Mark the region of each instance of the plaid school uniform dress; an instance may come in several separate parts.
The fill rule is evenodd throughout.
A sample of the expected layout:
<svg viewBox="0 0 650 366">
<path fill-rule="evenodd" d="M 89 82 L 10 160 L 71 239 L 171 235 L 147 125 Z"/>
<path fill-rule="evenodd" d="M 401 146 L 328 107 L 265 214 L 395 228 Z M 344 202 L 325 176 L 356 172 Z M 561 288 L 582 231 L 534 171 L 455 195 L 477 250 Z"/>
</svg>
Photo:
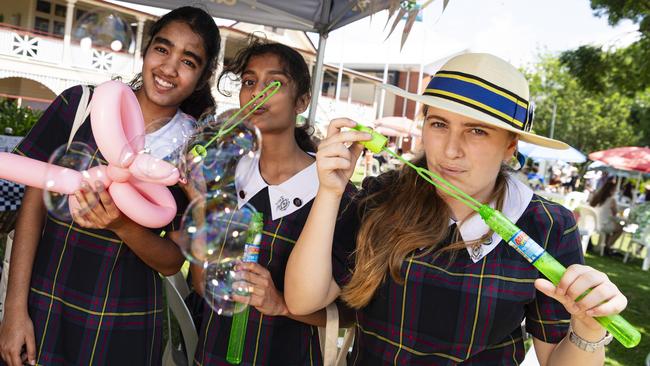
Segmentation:
<svg viewBox="0 0 650 366">
<path fill-rule="evenodd" d="M 505 242 L 500 239 L 484 243 L 477 248 L 458 251 L 455 260 L 444 254 L 436 258 L 424 248 L 411 252 L 400 266 L 404 284 L 398 284 L 389 275 L 384 283 L 380 285 L 369 304 L 357 312 L 356 342 L 348 359 L 350 365 L 516 365 L 523 361 L 525 353 L 521 323 L 525 318 L 525 330 L 543 342 L 556 343 L 563 339 L 568 331 L 570 315 L 561 304 L 534 289 L 534 280 L 543 276 L 517 252 Z M 518 226 L 565 266 L 584 262 L 576 225 L 572 214 L 562 206 L 548 201 L 530 192 L 529 200 L 513 203 L 520 206 L 520 217 L 515 221 Z M 444 243 L 456 242 L 463 239 L 464 224 L 460 228 L 453 222 Z M 379 181 L 364 183 L 365 190 L 360 197 L 378 188 Z M 508 183 L 507 205 L 512 187 L 522 185 L 511 178 Z"/>
<path fill-rule="evenodd" d="M 139 259 L 119 237 L 109 231 L 82 228 L 71 221 L 63 222 L 47 214 L 33 267 L 28 302 L 29 313 L 33 322 L 38 365 L 160 365 L 162 349 L 162 318 L 163 314 L 162 285 L 159 274 Z M 46 162 L 54 150 L 67 142 L 82 91 L 79 85 L 65 91 L 55 99 L 38 122 L 14 151 L 19 154 Z M 75 135 L 74 140 L 85 143 L 91 148 L 95 162 L 106 164 L 93 139 L 89 117 Z M 180 213 L 186 203 L 181 190 L 174 187 L 173 191 Z M 179 222 L 178 218 L 164 230 L 172 231 Z"/>
<path fill-rule="evenodd" d="M 254 171 L 252 177 L 247 176 L 245 182 L 240 182 L 237 189 L 240 201 L 252 204 L 264 217 L 264 222 L 258 263 L 269 270 L 275 287 L 279 292 L 284 292 L 284 282 L 285 268 L 291 251 L 301 232 L 309 213 L 318 188 L 318 181 L 315 163 L 278 186 L 267 186 L 259 172 L 257 159 L 247 163 Z M 322 365 L 322 361 L 318 333 L 318 328 L 283 316 L 268 316 L 261 314 L 255 307 L 250 307 L 241 365 L 275 365 L 279 366 Z M 230 365 L 226 360 L 232 317 L 217 315 L 208 305 L 204 305 L 198 344 L 194 360 L 195 365 Z M 334 257 L 333 262 L 333 269 L 336 273 L 349 271 L 344 257 Z M 349 201 L 349 197 L 355 189 L 349 184 L 344 200 Z M 335 238 L 346 237 L 337 231 Z M 342 246 L 350 247 L 349 243 Z"/>
</svg>

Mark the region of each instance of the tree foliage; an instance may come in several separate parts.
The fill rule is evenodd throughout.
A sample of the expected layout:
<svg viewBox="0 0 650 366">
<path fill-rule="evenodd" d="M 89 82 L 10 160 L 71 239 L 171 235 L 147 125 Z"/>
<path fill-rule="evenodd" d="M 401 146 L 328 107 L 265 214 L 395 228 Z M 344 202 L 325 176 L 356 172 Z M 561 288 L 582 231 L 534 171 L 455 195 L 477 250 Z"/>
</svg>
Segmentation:
<svg viewBox="0 0 650 366">
<path fill-rule="evenodd" d="M 596 46 L 586 45 L 573 50 L 563 52 L 560 58 L 561 63 L 575 76 L 582 87 L 589 92 L 603 96 L 609 96 L 618 93 L 632 99 L 628 122 L 636 131 L 639 145 L 650 145 L 650 0 L 590 0 L 591 6 L 597 16 L 606 17 L 611 25 L 615 25 L 624 20 L 630 20 L 639 25 L 640 36 L 637 41 L 624 48 L 612 49 L 605 49 Z"/>
<path fill-rule="evenodd" d="M 561 140 L 586 153 L 621 146 L 635 145 L 640 137 L 630 122 L 632 108 L 634 100 L 619 92 L 605 93 L 594 93 L 584 88 L 575 76 L 570 73 L 567 67 L 563 65 L 557 57 L 547 56 L 540 56 L 539 62 L 525 72 L 530 83 L 531 96 L 537 107 L 533 129 L 537 134 L 549 136 L 552 122 L 553 106 L 557 106 L 554 131 L 554 138 Z"/>
</svg>

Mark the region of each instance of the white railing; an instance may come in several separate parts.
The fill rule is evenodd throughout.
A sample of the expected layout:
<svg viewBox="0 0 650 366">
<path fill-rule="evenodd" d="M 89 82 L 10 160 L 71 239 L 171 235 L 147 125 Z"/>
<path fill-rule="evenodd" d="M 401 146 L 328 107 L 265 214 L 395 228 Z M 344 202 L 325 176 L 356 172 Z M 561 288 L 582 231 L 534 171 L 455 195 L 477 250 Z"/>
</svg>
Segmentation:
<svg viewBox="0 0 650 366">
<path fill-rule="evenodd" d="M 88 47 L 83 47 L 76 43 L 70 44 L 70 63 L 66 66 L 64 58 L 64 43 L 62 39 L 53 37 L 45 36 L 24 30 L 5 27 L 0 26 L 0 55 L 8 56 L 27 61 L 33 61 L 65 67 L 77 68 L 113 75 L 131 75 L 134 69 L 134 56 L 130 54 L 121 52 L 114 52 L 108 49 L 99 49 Z"/>
</svg>

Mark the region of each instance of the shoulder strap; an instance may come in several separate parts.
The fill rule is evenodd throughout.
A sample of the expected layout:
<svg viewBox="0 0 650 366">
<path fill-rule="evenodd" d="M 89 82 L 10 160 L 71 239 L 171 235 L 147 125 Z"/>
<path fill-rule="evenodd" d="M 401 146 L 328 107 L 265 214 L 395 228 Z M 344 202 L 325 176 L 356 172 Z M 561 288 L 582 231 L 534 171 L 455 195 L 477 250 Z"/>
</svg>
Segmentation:
<svg viewBox="0 0 650 366">
<path fill-rule="evenodd" d="M 79 102 L 77 108 L 75 116 L 69 137 L 66 149 L 69 149 L 72 142 L 76 133 L 80 127 L 84 122 L 88 116 L 91 110 L 90 99 L 90 88 L 86 85 L 81 85 L 82 89 L 82 94 Z"/>
</svg>

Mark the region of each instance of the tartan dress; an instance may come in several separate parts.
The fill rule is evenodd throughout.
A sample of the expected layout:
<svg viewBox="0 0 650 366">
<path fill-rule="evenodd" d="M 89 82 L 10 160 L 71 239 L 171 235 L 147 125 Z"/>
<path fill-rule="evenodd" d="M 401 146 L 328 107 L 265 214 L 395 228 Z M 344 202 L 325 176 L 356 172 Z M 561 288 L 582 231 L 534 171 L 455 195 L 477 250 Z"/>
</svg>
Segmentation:
<svg viewBox="0 0 650 366">
<path fill-rule="evenodd" d="M 162 344 L 162 317 L 163 313 L 162 284 L 159 274 L 139 259 L 119 237 L 109 231 L 82 228 L 73 222 L 63 222 L 47 214 L 33 267 L 27 308 L 34 325 L 37 365 L 157 365 L 161 364 Z M 41 118 L 15 150 L 19 154 L 46 162 L 53 151 L 67 142 L 82 91 L 79 85 L 65 91 L 55 99 Z M 92 135 L 89 117 L 76 133 L 74 140 L 88 144 L 95 153 L 94 160 L 105 164 Z M 171 189 L 181 209 L 184 197 L 179 189 Z M 175 223 L 164 229 L 172 230 Z"/>
<path fill-rule="evenodd" d="M 505 241 L 501 241 L 493 250 L 475 263 L 466 249 L 458 251 L 455 260 L 444 254 L 435 258 L 423 248 L 408 254 L 401 267 L 401 275 L 405 280 L 403 285 L 395 282 L 389 274 L 365 308 L 358 310 L 354 349 L 348 358 L 348 365 L 515 365 L 523 361 L 525 353 L 521 323 L 526 318 L 526 331 L 544 342 L 557 343 L 564 338 L 568 330 L 570 315 L 560 303 L 548 297 L 534 288 L 534 280 L 543 276 Z M 516 224 L 565 266 L 584 262 L 576 224 L 571 212 L 562 206 L 534 195 Z M 462 239 L 455 223 L 450 228 L 444 243 L 456 242 Z M 365 190 L 360 193 L 360 197 L 379 187 L 375 182 L 364 182 Z"/>
<path fill-rule="evenodd" d="M 322 365 L 322 359 L 318 334 L 318 328 L 283 316 L 268 316 L 261 314 L 255 307 L 250 307 L 243 354 L 241 365 L 275 365 L 279 366 Z M 248 201 L 264 216 L 264 222 L 261 241 L 261 247 L 258 262 L 270 271 L 276 289 L 284 293 L 284 282 L 285 268 L 292 249 L 300 234 L 311 209 L 313 200 L 303 204 L 300 209 L 283 217 L 272 219 L 268 188 L 264 188 Z M 199 339 L 194 361 L 194 365 L 230 365 L 226 360 L 232 317 L 217 315 L 208 305 L 203 306 L 202 323 L 199 330 Z M 333 258 L 333 273 L 348 273 L 348 267 L 345 256 Z M 356 189 L 350 184 L 344 196 L 344 202 L 348 202 L 351 195 Z M 334 238 L 348 238 L 341 232 L 347 229 L 339 225 Z M 351 244 L 340 245 L 348 248 Z M 342 202 L 341 207 L 346 206 Z M 339 245 L 335 240 L 335 246 Z"/>
</svg>

